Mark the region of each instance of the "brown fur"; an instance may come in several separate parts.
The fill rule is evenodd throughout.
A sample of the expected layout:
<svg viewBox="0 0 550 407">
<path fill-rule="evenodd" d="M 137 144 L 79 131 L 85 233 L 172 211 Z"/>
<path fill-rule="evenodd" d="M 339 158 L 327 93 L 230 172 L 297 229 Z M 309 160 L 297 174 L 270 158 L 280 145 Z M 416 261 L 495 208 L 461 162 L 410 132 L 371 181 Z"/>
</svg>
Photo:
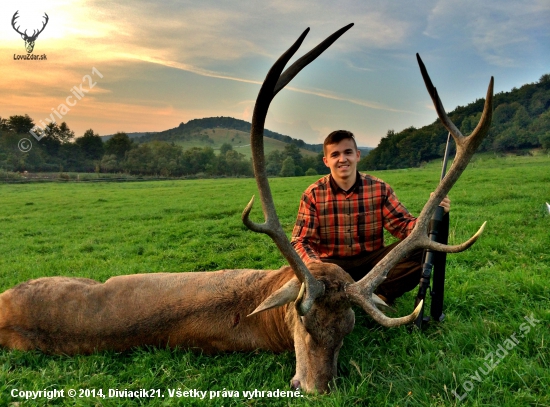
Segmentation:
<svg viewBox="0 0 550 407">
<path fill-rule="evenodd" d="M 263 300 L 293 278 L 298 283 L 291 268 L 286 266 L 279 270 L 222 270 L 214 272 L 138 274 L 113 277 L 104 283 L 82 278 L 53 277 L 36 279 L 21 284 L 0 294 L 0 346 L 24 350 L 38 349 L 46 353 L 59 354 L 88 354 L 95 351 L 110 350 L 121 351 L 144 345 L 196 348 L 208 353 L 230 351 L 250 351 L 261 349 L 277 352 L 296 349 L 297 373 L 293 379 L 294 385 L 309 391 L 327 391 L 329 381 L 335 374 L 338 351 L 342 344 L 343 337 L 353 329 L 354 317 L 344 291 L 344 285 L 353 281 L 339 266 L 323 264 L 312 267 L 312 274 L 326 285 L 325 296 L 318 299 L 307 316 L 299 317 L 292 303 L 278 307 L 247 317 Z"/>
</svg>

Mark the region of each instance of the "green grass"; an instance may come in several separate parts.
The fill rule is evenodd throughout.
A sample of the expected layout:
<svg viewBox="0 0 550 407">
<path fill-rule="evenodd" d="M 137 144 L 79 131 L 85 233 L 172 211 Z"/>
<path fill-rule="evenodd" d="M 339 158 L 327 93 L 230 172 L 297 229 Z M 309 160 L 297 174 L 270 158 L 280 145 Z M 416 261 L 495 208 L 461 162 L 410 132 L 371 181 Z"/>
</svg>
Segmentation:
<svg viewBox="0 0 550 407">
<path fill-rule="evenodd" d="M 451 191 L 451 244 L 467 239 L 485 220 L 489 222 L 482 238 L 467 252 L 448 256 L 445 308 L 446 320 L 422 333 L 409 333 L 407 328 L 385 329 L 373 322 L 360 310 L 356 310 L 356 328 L 345 340 L 339 359 L 339 375 L 331 394 L 293 399 L 242 398 L 242 390 L 288 390 L 288 382 L 294 373 L 294 353 L 276 355 L 260 351 L 249 354 L 234 353 L 208 356 L 181 350 L 144 348 L 122 353 L 104 352 L 90 356 L 50 356 L 37 352 L 0 351 L 0 406 L 19 401 L 28 406 L 55 405 L 107 406 L 168 405 L 221 405 L 420 406 L 550 406 L 549 332 L 550 310 L 550 217 L 544 210 L 544 202 L 550 202 L 550 158 L 541 155 L 534 157 L 509 157 L 477 156 Z M 252 233 L 241 224 L 240 213 L 257 188 L 252 179 L 222 179 L 106 184 L 44 184 L 0 185 L 0 291 L 32 278 L 59 275 L 89 277 L 103 281 L 114 275 L 144 272 L 171 271 L 176 272 L 238 268 L 278 269 L 285 261 L 268 237 Z M 439 163 L 432 163 L 423 168 L 372 173 L 391 184 L 401 201 L 416 215 L 438 181 Z M 92 397 L 26 400 L 9 396 L 12 390 L 72 389 L 120 389 L 160 389 L 167 397 L 158 399 L 120 398 L 104 399 Z M 282 225 L 290 235 L 301 193 L 317 177 L 303 177 L 270 180 Z M 192 399 L 168 397 L 168 389 L 211 391 L 240 390 L 239 398 Z M 519 341 L 488 375 L 480 374 L 481 382 L 472 379 L 491 355 L 515 333 Z M 397 300 L 400 315 L 411 312 L 414 291 Z M 520 329 L 531 314 L 538 320 L 528 333 Z M 462 396 L 472 383 L 472 388 L 461 402 L 452 392 Z M 258 204 L 252 215 L 258 221 L 261 216 Z"/>
</svg>

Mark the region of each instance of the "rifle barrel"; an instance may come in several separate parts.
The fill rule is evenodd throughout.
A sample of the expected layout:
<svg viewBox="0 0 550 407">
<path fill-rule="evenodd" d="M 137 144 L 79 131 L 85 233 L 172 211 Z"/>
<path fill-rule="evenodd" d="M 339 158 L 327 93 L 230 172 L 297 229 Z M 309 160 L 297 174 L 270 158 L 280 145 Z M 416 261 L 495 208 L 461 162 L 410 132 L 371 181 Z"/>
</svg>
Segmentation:
<svg viewBox="0 0 550 407">
<path fill-rule="evenodd" d="M 450 146 L 451 134 L 449 131 L 444 155 L 444 157 L 440 179 L 440 181 L 443 180 L 446 174 L 447 167 L 447 163 L 450 152 L 449 150 Z"/>
<path fill-rule="evenodd" d="M 417 296 L 415 300 L 415 308 L 420 301 L 425 299 L 430 284 L 435 254 L 432 250 L 426 250 L 423 257 L 422 272 Z M 434 293 L 437 298 L 432 297 L 431 314 L 434 319 L 442 320 L 443 297 L 444 293 L 444 273 L 440 276 L 434 277 L 434 284 L 437 288 Z M 438 236 L 438 229 L 445 213 L 443 208 L 439 206 L 432 217 L 432 221 L 430 225 L 429 237 L 432 241 L 436 241 Z M 446 174 L 448 158 L 450 153 L 451 132 L 448 133 L 440 180 L 443 180 Z M 422 323 L 424 319 L 424 304 L 420 313 L 414 323 L 418 328 L 422 328 Z"/>
</svg>

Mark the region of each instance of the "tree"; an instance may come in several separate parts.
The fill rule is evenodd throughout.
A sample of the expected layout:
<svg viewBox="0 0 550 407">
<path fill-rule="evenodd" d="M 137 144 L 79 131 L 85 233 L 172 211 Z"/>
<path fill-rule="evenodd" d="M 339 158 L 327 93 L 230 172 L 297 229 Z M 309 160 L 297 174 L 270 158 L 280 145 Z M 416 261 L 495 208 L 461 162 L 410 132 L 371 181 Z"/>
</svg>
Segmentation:
<svg viewBox="0 0 550 407">
<path fill-rule="evenodd" d="M 526 128 L 531 121 L 531 119 L 527 111 L 524 107 L 520 105 L 516 111 L 512 120 L 512 125 L 522 129 Z"/>
<path fill-rule="evenodd" d="M 92 129 L 90 129 L 85 132 L 83 136 L 75 140 L 76 145 L 80 147 L 84 154 L 87 159 L 94 160 L 100 160 L 104 153 L 104 144 L 101 138 L 98 134 L 94 133 Z"/>
<path fill-rule="evenodd" d="M 150 169 L 156 174 L 164 176 L 178 175 L 183 173 L 182 165 L 183 159 L 183 152 L 182 147 L 173 143 L 170 143 L 159 141 L 154 141 L 149 144 L 151 148 L 153 157 L 153 161 Z M 132 149 L 129 154 L 133 151 Z"/>
<path fill-rule="evenodd" d="M 84 153 L 80 147 L 74 143 L 64 143 L 59 147 L 58 157 L 60 161 L 60 166 L 62 166 L 64 171 L 93 171 L 94 167 L 92 162 L 86 160 Z"/>
<path fill-rule="evenodd" d="M 462 134 L 467 136 L 467 135 L 471 134 L 477 125 L 481 117 L 481 112 L 477 113 L 479 114 L 469 116 L 464 119 L 460 127 L 460 130 Z"/>
<path fill-rule="evenodd" d="M 549 151 L 550 149 L 550 131 L 549 131 L 544 134 L 539 136 L 539 141 L 541 145 L 544 150 Z"/>
<path fill-rule="evenodd" d="M 274 150 L 267 154 L 266 159 L 266 171 L 268 176 L 276 176 L 280 174 L 282 167 L 283 158 L 281 152 L 278 150 Z"/>
<path fill-rule="evenodd" d="M 283 159 L 287 157 L 291 157 L 293 160 L 295 166 L 299 166 L 302 167 L 302 161 L 303 157 L 300 150 L 298 146 L 292 143 L 285 145 L 284 151 L 282 155 Z"/>
<path fill-rule="evenodd" d="M 507 103 L 502 103 L 496 107 L 493 114 L 492 123 L 493 126 L 503 125 L 511 121 L 515 113 L 516 109 L 511 105 Z"/>
<path fill-rule="evenodd" d="M 540 89 L 533 95 L 529 105 L 529 111 L 532 116 L 537 116 L 545 112 L 550 106 L 550 89 Z"/>
<path fill-rule="evenodd" d="M 313 168 L 309 168 L 305 173 L 306 176 L 309 176 L 318 175 L 317 171 Z"/>
<path fill-rule="evenodd" d="M 244 160 L 244 155 L 233 150 L 229 150 L 225 155 L 226 163 L 226 170 L 225 174 L 233 176 L 244 175 L 248 175 L 252 173 L 250 162 Z"/>
<path fill-rule="evenodd" d="M 107 154 L 105 154 L 102 158 L 102 159 L 100 163 L 100 168 L 102 172 L 112 172 L 120 170 L 121 168 L 117 160 L 117 159 L 116 155 L 112 154 L 111 155 Z"/>
<path fill-rule="evenodd" d="M 32 119 L 26 114 L 24 116 L 20 115 L 9 116 L 11 117 L 7 121 L 7 126 L 13 131 L 18 134 L 22 134 L 27 133 L 35 126 Z"/>
<path fill-rule="evenodd" d="M 137 147 L 130 150 L 127 154 L 126 159 L 123 164 L 124 170 L 132 174 L 150 174 L 153 172 L 152 170 L 154 158 L 152 149 L 150 148 L 149 143 L 145 143 L 137 146 Z"/>
<path fill-rule="evenodd" d="M 40 142 L 40 144 L 50 156 L 55 157 L 57 156 L 61 145 L 61 141 L 57 137 L 58 128 L 55 123 L 51 123 L 46 126 L 43 132 L 43 136 Z"/>
<path fill-rule="evenodd" d="M 315 168 L 317 165 L 317 156 L 312 156 L 308 155 L 304 157 L 303 158 L 302 163 L 303 167 L 301 168 L 305 168 L 307 169 L 311 168 L 315 169 Z"/>
<path fill-rule="evenodd" d="M 233 150 L 233 148 L 231 144 L 227 143 L 223 143 L 220 148 L 220 154 L 224 156 L 225 156 L 227 152 Z"/>
<path fill-rule="evenodd" d="M 4 118 L 1 118 L 0 116 L 0 130 L 3 131 L 10 131 L 11 129 L 10 125 L 9 124 L 9 120 Z"/>
<path fill-rule="evenodd" d="M 65 121 L 58 126 L 56 122 L 51 122 L 53 123 L 48 124 L 44 130 L 45 138 L 49 138 L 57 141 L 61 144 L 65 144 L 70 142 L 75 137 L 74 133 L 68 126 Z"/>
<path fill-rule="evenodd" d="M 282 168 L 280 174 L 281 177 L 291 177 L 295 176 L 295 166 L 294 161 L 292 157 L 288 157 L 283 161 L 282 166 Z"/>
<path fill-rule="evenodd" d="M 323 156 L 324 158 L 324 153 L 321 151 L 317 156 L 316 160 L 316 164 L 315 168 L 318 174 L 329 174 L 330 170 L 329 169 L 324 163 Z"/>
<path fill-rule="evenodd" d="M 133 143 L 126 133 L 122 132 L 118 132 L 105 143 L 105 154 L 110 155 L 115 155 L 119 161 L 124 159 L 126 152 L 132 149 Z"/>
<path fill-rule="evenodd" d="M 183 152 L 183 161 L 182 166 L 184 174 L 196 174 L 200 172 L 205 172 L 207 168 L 212 166 L 216 157 L 212 148 L 208 147 L 201 148 L 197 147 L 194 147 L 190 149 Z"/>
</svg>

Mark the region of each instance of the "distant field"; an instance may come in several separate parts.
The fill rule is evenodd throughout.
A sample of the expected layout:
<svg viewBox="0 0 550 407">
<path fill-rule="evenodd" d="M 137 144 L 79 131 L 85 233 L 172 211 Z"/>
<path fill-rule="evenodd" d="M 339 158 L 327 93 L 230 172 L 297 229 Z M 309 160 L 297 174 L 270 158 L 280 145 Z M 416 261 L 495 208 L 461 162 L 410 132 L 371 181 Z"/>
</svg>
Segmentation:
<svg viewBox="0 0 550 407">
<path fill-rule="evenodd" d="M 339 376 L 330 395 L 305 397 L 298 400 L 225 398 L 204 401 L 182 398 L 149 399 L 127 398 L 101 399 L 92 397 L 50 400 L 49 405 L 112 406 L 164 405 L 269 406 L 303 405 L 336 406 L 368 405 L 373 406 L 550 406 L 550 353 L 548 349 L 550 321 L 550 218 L 543 205 L 550 200 L 550 156 L 496 158 L 495 156 L 476 156 L 450 194 L 452 202 L 450 243 L 463 241 L 477 230 L 484 220 L 488 222 L 484 235 L 468 252 L 448 256 L 445 309 L 446 321 L 423 332 L 410 334 L 406 328 L 385 329 L 370 320 L 361 310 L 356 310 L 356 330 L 345 339 L 339 360 Z M 227 179 L 87 184 L 67 183 L 0 185 L 0 291 L 32 278 L 58 275 L 88 277 L 103 281 L 114 275 L 162 271 L 181 272 L 230 268 L 278 269 L 285 262 L 269 238 L 248 231 L 239 220 L 242 209 L 257 190 L 253 179 Z M 27 406 L 43 406 L 47 401 L 15 399 L 10 396 L 11 390 L 78 389 L 143 389 L 220 390 L 286 390 L 295 368 L 293 352 L 276 355 L 260 351 L 249 354 L 236 353 L 208 356 L 180 350 L 138 349 L 123 353 L 105 352 L 89 356 L 68 357 L 0 350 L 0 406 L 18 401 Z M 401 201 L 416 215 L 437 183 L 440 164 L 433 163 L 419 169 L 373 172 L 392 185 Z M 272 189 L 283 227 L 290 235 L 302 191 L 318 177 L 271 178 Z M 397 310 L 401 316 L 412 311 L 414 291 L 397 301 Z M 515 333 L 519 342 L 500 359 L 497 352 Z M 519 330 L 527 315 L 535 319 L 529 332 Z M 486 374 L 480 373 L 492 357 L 498 364 Z M 260 220 L 260 204 L 253 211 L 253 219 Z"/>
<path fill-rule="evenodd" d="M 233 149 L 238 152 L 244 154 L 247 158 L 251 158 L 250 141 L 250 133 L 232 129 L 226 129 L 218 128 L 216 129 L 210 129 L 202 130 L 198 133 L 206 135 L 214 142 L 212 143 L 207 143 L 199 139 L 194 139 L 183 141 L 176 141 L 175 143 L 182 146 L 186 150 L 195 147 L 204 147 L 208 146 L 219 152 L 220 147 L 225 143 L 232 145 Z M 283 151 L 287 143 L 267 137 L 264 137 L 264 146 L 265 154 L 269 154 L 271 151 L 276 150 Z M 303 156 L 313 155 L 317 155 L 317 153 L 304 149 L 300 149 Z"/>
</svg>

